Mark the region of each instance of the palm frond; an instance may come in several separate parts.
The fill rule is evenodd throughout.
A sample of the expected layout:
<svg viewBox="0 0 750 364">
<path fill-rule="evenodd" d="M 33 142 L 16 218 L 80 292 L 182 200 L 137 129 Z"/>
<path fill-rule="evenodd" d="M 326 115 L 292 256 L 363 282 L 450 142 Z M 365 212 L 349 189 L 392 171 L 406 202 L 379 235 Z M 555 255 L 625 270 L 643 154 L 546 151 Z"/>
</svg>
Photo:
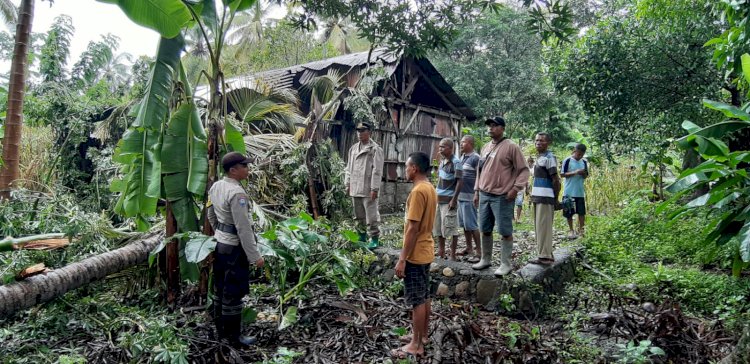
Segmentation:
<svg viewBox="0 0 750 364">
<path fill-rule="evenodd" d="M 269 133 L 286 133 L 291 134 L 295 132 L 297 123 L 301 123 L 303 119 L 300 115 L 298 110 L 299 100 L 290 90 L 284 91 L 276 90 L 261 82 L 254 81 L 253 84 L 230 91 L 227 96 L 238 117 L 246 126 L 250 134 Z"/>
<path fill-rule="evenodd" d="M 344 75 L 342 72 L 335 69 L 329 69 L 325 75 L 318 76 L 312 79 L 303 85 L 301 90 L 303 96 L 308 97 L 315 95 L 315 97 L 320 103 L 325 104 L 331 101 L 334 97 L 336 90 L 343 88 L 345 85 L 345 80 Z"/>
<path fill-rule="evenodd" d="M 9 0 L 0 0 L 0 16 L 5 24 L 12 33 L 14 31 L 13 27 L 17 23 L 18 10 L 16 6 Z"/>
</svg>

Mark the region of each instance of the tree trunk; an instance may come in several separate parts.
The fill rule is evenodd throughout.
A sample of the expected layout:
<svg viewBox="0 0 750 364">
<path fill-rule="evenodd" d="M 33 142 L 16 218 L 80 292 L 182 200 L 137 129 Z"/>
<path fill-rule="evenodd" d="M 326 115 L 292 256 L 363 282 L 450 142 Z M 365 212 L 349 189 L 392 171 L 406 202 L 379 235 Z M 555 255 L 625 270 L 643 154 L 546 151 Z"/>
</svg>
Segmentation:
<svg viewBox="0 0 750 364">
<path fill-rule="evenodd" d="M 169 239 L 166 248 L 167 289 L 167 301 L 169 305 L 174 305 L 180 293 L 180 278 L 179 255 L 179 242 L 175 239 Z M 168 200 L 166 204 L 167 215 L 166 220 L 166 237 L 171 238 L 177 231 L 177 224 L 171 204 Z"/>
<path fill-rule="evenodd" d="M 30 43 L 30 35 L 32 26 L 34 6 L 34 0 L 23 0 L 20 5 L 16 30 L 14 51 L 12 60 L 8 94 L 7 115 L 5 122 L 5 135 L 3 141 L 3 165 L 0 169 L 0 199 L 8 198 L 10 194 L 11 183 L 20 178 L 20 170 L 19 166 L 20 158 L 19 152 L 21 140 L 23 113 L 23 106 L 27 68 L 27 56 Z"/>
<path fill-rule="evenodd" d="M 137 264 L 144 262 L 148 259 L 149 252 L 157 246 L 163 237 L 162 233 L 157 233 L 146 236 L 142 239 L 115 250 L 85 259 L 79 262 L 73 263 L 45 274 L 30 277 L 25 280 L 0 287 L 0 316 L 8 315 L 19 310 L 25 309 L 41 303 L 46 302 L 69 291 Z"/>
</svg>

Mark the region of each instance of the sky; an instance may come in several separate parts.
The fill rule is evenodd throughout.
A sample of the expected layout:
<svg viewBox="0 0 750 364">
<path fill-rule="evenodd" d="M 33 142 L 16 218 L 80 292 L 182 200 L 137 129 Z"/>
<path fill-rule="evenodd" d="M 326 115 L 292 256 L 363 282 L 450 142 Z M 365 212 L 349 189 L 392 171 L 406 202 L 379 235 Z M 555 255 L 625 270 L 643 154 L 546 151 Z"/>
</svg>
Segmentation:
<svg viewBox="0 0 750 364">
<path fill-rule="evenodd" d="M 117 5 L 103 3 L 93 0 L 54 0 L 51 6 L 49 1 L 36 1 L 32 29 L 33 33 L 46 33 L 57 16 L 64 14 L 71 16 L 75 30 L 71 45 L 70 57 L 68 61 L 69 68 L 79 59 L 79 55 L 85 50 L 89 42 L 100 40 L 102 35 L 110 33 L 119 37 L 120 41 L 119 53 L 130 53 L 135 59 L 141 55 L 155 56 L 159 39 L 158 33 L 135 24 L 125 15 Z M 0 75 L 9 72 L 10 62 L 0 62 Z M 283 11 L 276 10 L 272 12 L 271 17 L 283 17 Z M 17 7 L 21 0 L 11 0 Z M 0 25 L 0 29 L 8 31 L 7 27 Z"/>
<path fill-rule="evenodd" d="M 101 3 L 93 0 L 54 0 L 52 5 L 47 1 L 36 1 L 32 29 L 33 33 L 46 33 L 56 17 L 62 14 L 71 16 L 75 30 L 71 43 L 70 58 L 67 62 L 69 66 L 76 62 L 90 41 L 100 40 L 102 35 L 109 33 L 120 37 L 120 45 L 118 52 L 126 52 L 135 56 L 144 55 L 154 56 L 156 52 L 159 36 L 155 31 L 139 26 L 128 19 L 117 5 Z M 3 65 L 2 72 L 7 72 L 8 65 Z M 20 0 L 13 1 L 17 6 Z"/>
</svg>

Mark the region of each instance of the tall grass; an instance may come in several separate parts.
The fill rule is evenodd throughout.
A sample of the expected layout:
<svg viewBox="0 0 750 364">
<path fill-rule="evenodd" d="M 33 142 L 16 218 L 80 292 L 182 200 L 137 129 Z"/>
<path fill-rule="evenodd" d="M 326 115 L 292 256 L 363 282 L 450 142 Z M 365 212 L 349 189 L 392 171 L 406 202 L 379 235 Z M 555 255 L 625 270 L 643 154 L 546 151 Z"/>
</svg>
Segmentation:
<svg viewBox="0 0 750 364">
<path fill-rule="evenodd" d="M 22 139 L 20 153 L 20 180 L 18 186 L 29 190 L 46 192 L 47 188 L 44 186 L 50 186 L 54 184 L 55 180 L 54 172 L 49 181 L 45 181 L 49 172 L 53 172 L 54 146 L 54 135 L 51 127 L 47 126 L 36 127 L 24 125 L 22 132 Z"/>
<path fill-rule="evenodd" d="M 22 136 L 20 152 L 20 180 L 16 182 L 17 186 L 28 190 L 41 191 L 46 190 L 45 183 L 45 179 L 51 168 L 53 161 L 52 161 L 54 138 L 52 128 L 48 126 L 43 126 L 39 127 L 24 125 L 22 131 Z M 49 183 L 55 183 L 54 176 L 51 176 Z M 0 144 L 0 154 L 3 148 Z"/>
<path fill-rule="evenodd" d="M 618 209 L 618 205 L 625 199 L 631 196 L 636 191 L 648 191 L 651 187 L 649 179 L 641 175 L 641 171 L 637 164 L 626 159 L 618 164 L 606 162 L 596 166 L 590 165 L 589 168 L 590 173 L 584 184 L 585 188 L 587 209 L 592 213 L 606 215 Z"/>
</svg>

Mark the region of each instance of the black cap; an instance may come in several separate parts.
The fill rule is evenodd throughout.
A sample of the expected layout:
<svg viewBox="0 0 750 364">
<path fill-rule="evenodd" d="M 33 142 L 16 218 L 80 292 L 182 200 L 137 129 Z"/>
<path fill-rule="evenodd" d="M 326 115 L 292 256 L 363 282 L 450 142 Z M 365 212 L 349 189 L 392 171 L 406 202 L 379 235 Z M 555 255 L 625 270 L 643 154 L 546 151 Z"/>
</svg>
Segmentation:
<svg viewBox="0 0 750 364">
<path fill-rule="evenodd" d="M 247 164 L 253 161 L 242 154 L 237 152 L 231 152 L 224 155 L 221 161 L 222 166 L 225 171 L 229 171 L 229 169 L 237 164 Z"/>
<path fill-rule="evenodd" d="M 495 124 L 496 125 L 504 127 L 506 126 L 506 123 L 504 119 L 500 116 L 494 116 L 496 117 L 489 118 L 485 120 L 485 125 Z"/>
<path fill-rule="evenodd" d="M 361 122 L 357 124 L 355 128 L 356 130 L 360 130 L 364 129 L 371 130 L 372 128 L 370 123 L 366 122 Z"/>
</svg>

